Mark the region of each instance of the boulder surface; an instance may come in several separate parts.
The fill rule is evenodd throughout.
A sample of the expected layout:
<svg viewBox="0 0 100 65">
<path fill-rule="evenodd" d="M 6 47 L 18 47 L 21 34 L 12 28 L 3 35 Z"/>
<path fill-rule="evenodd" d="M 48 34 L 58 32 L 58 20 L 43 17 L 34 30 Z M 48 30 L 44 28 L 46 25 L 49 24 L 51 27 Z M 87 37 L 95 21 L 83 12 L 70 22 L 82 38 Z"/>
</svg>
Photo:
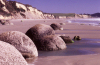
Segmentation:
<svg viewBox="0 0 100 65">
<path fill-rule="evenodd" d="M 46 36 L 40 39 L 34 41 L 36 46 L 37 46 L 38 51 L 39 50 L 48 51 L 61 50 L 66 48 L 67 47 L 65 43 L 62 38 L 56 35 L 49 35 L 47 36 Z"/>
<path fill-rule="evenodd" d="M 54 35 L 55 33 L 55 32 L 49 25 L 43 24 L 36 24 L 36 25 L 30 28 L 26 33 L 26 35 L 30 37 L 33 41 L 39 39 L 40 39 L 47 35 Z"/>
<path fill-rule="evenodd" d="M 63 28 L 60 24 L 54 23 L 53 22 L 50 26 L 55 30 L 63 30 Z"/>
<path fill-rule="evenodd" d="M 7 32 L 0 34 L 0 40 L 5 41 L 3 42 L 7 42 L 12 45 L 18 50 L 22 53 L 23 56 L 28 57 L 26 56 L 34 57 L 38 56 L 37 48 L 36 47 L 32 40 L 27 36 L 25 34 L 18 31 L 10 31 L 8 32 Z"/>
<path fill-rule="evenodd" d="M 18 50 L 13 46 L 8 43 L 1 41 L 0 42 L 0 65 L 28 65 L 26 61 Z"/>
<path fill-rule="evenodd" d="M 64 41 L 66 44 L 73 43 L 74 41 L 68 36 L 60 36 Z"/>
</svg>

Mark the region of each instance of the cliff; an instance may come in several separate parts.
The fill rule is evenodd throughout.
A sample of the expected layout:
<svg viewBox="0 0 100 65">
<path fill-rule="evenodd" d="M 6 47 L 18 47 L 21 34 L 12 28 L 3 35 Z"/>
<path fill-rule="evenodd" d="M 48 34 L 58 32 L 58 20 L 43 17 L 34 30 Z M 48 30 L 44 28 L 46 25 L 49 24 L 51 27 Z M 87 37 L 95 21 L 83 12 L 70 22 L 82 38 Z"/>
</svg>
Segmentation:
<svg viewBox="0 0 100 65">
<path fill-rule="evenodd" d="M 90 15 L 80 14 L 75 14 L 75 18 L 91 18 L 91 16 Z"/>
<path fill-rule="evenodd" d="M 91 18 L 91 16 L 86 14 L 81 14 L 69 13 L 50 13 L 54 15 L 56 19 L 66 19 L 67 17 L 67 19 L 80 18 Z"/>
<path fill-rule="evenodd" d="M 12 1 L 0 0 L 0 19 L 54 19 L 54 16 L 52 14 L 48 14 L 44 13 L 41 11 L 35 8 L 30 5 L 23 4 L 15 1 Z"/>
<path fill-rule="evenodd" d="M 92 16 L 90 17 L 96 18 L 100 18 L 100 13 L 96 13 L 92 14 L 88 14 Z"/>
</svg>

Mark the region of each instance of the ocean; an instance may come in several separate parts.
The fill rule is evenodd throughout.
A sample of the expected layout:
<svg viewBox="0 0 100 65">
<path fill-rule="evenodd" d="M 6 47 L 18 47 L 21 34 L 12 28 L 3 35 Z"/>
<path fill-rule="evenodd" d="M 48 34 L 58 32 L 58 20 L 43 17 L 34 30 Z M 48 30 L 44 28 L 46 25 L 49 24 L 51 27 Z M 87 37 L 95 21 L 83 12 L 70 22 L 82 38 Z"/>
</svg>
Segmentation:
<svg viewBox="0 0 100 65">
<path fill-rule="evenodd" d="M 86 25 L 99 26 L 100 28 L 100 18 L 90 18 L 86 19 L 78 19 L 70 20 L 66 20 L 66 22 L 71 23 L 77 23 L 82 25 Z"/>
</svg>

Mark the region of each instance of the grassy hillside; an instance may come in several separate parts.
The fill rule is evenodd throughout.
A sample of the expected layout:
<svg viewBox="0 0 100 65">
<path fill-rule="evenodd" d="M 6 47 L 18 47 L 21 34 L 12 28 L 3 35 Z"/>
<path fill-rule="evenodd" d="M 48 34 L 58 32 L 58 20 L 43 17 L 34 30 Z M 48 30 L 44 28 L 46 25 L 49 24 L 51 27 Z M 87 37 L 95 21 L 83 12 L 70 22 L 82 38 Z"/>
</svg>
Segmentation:
<svg viewBox="0 0 100 65">
<path fill-rule="evenodd" d="M 75 13 L 50 13 L 53 14 L 55 16 L 63 16 L 70 17 L 74 17 L 75 15 Z"/>
</svg>

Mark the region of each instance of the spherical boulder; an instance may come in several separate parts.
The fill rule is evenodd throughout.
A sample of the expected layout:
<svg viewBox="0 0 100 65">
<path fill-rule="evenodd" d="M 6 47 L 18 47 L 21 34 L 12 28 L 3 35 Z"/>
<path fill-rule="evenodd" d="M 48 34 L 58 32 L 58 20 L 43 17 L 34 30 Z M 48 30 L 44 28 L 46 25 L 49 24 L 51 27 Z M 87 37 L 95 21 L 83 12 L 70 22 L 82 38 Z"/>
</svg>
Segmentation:
<svg viewBox="0 0 100 65">
<path fill-rule="evenodd" d="M 36 25 L 30 28 L 26 33 L 26 35 L 30 37 L 33 41 L 37 39 L 40 39 L 47 35 L 54 35 L 55 33 L 55 32 L 49 25 L 43 24 L 36 24 Z"/>
<path fill-rule="evenodd" d="M 28 65 L 26 61 L 18 50 L 13 46 L 8 43 L 1 41 L 0 42 L 0 65 Z"/>
<path fill-rule="evenodd" d="M 37 48 L 38 50 L 47 51 L 60 50 L 65 49 L 67 47 L 65 43 L 61 38 L 62 37 L 60 37 L 56 35 L 49 35 L 47 36 L 46 36 L 40 39 L 34 41 L 36 46 L 37 46 Z"/>
<path fill-rule="evenodd" d="M 25 34 L 18 31 L 10 31 L 8 32 L 7 32 L 0 34 L 0 40 L 5 41 L 3 42 L 7 42 L 14 46 L 15 48 L 21 52 L 24 57 L 25 55 L 25 59 L 28 55 L 28 57 L 31 56 L 29 57 L 34 57 L 38 56 L 37 48 L 36 47 L 32 40 L 27 36 Z"/>
<path fill-rule="evenodd" d="M 68 36 L 60 36 L 64 41 L 66 44 L 73 43 L 74 41 Z"/>
<path fill-rule="evenodd" d="M 55 30 L 63 30 L 63 28 L 60 24 L 54 23 L 53 22 L 50 26 Z"/>
</svg>

